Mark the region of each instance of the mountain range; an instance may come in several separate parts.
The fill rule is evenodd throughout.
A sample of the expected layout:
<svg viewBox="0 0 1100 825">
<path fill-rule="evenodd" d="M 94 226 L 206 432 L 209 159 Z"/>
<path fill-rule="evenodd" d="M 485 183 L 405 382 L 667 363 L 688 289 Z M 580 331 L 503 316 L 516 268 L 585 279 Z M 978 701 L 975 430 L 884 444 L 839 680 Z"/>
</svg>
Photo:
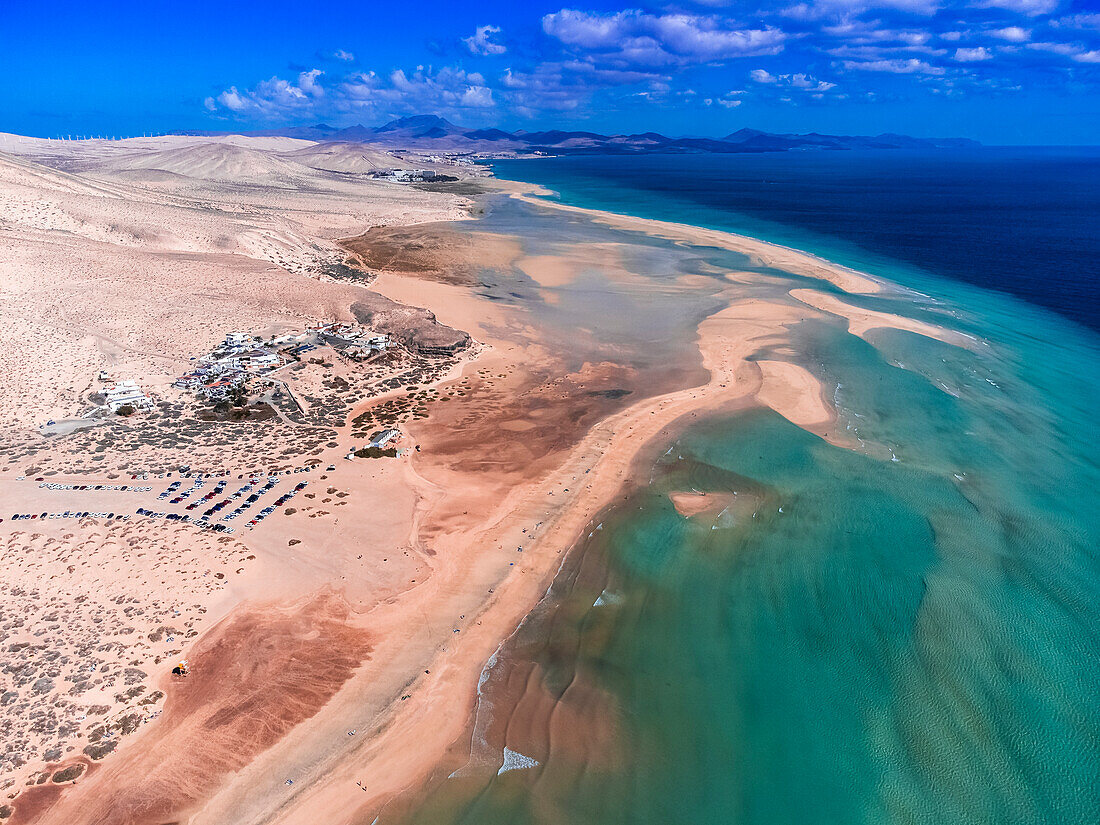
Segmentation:
<svg viewBox="0 0 1100 825">
<path fill-rule="evenodd" d="M 396 149 L 478 153 L 485 155 L 693 153 L 736 153 L 785 151 L 799 149 L 851 150 L 856 149 L 917 149 L 974 147 L 980 145 L 973 140 L 916 138 L 897 134 L 883 134 L 875 136 L 848 136 L 820 134 L 775 134 L 744 128 L 721 138 L 697 137 L 668 137 L 655 132 L 625 135 L 605 135 L 588 131 L 547 130 L 530 132 L 522 130 L 510 132 L 492 128 L 467 129 L 436 115 L 419 115 L 399 118 L 379 127 L 354 126 L 339 128 L 324 124 L 247 132 L 255 136 L 284 136 L 318 141 L 362 143 Z M 228 132 L 179 132 L 178 134 L 233 134 Z"/>
</svg>

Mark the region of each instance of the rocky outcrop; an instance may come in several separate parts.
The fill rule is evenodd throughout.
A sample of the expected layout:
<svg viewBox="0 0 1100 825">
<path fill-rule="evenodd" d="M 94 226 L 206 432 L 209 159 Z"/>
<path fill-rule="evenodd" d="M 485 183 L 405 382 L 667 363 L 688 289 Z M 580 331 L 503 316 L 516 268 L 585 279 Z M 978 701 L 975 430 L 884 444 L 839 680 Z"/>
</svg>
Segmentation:
<svg viewBox="0 0 1100 825">
<path fill-rule="evenodd" d="M 412 352 L 425 355 L 446 356 L 454 355 L 470 346 L 471 338 L 469 334 L 440 323 L 432 312 L 425 309 L 403 305 L 375 293 L 368 293 L 363 299 L 353 304 L 350 309 L 358 322 L 403 344 Z"/>
</svg>

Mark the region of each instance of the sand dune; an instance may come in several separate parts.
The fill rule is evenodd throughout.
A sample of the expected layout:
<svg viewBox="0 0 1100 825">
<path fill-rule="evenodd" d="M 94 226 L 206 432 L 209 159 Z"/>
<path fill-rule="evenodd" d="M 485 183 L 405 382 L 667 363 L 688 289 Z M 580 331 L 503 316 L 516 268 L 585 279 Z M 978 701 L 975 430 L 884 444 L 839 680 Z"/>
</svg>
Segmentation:
<svg viewBox="0 0 1100 825">
<path fill-rule="evenodd" d="M 0 154 L 0 186 L 24 188 L 39 192 L 50 192 L 93 196 L 98 197 L 119 197 L 117 190 L 64 172 L 48 168 L 36 163 L 9 154 Z"/>
<path fill-rule="evenodd" d="M 374 171 L 389 169 L 411 168 L 407 162 L 396 159 L 388 153 L 359 144 L 333 142 L 310 145 L 287 153 L 282 157 L 314 169 L 354 174 L 367 174 Z"/>
<path fill-rule="evenodd" d="M 229 330 L 296 331 L 320 318 L 347 317 L 364 287 L 328 277 L 326 268 L 348 256 L 334 241 L 372 225 L 464 218 L 466 200 L 365 179 L 352 182 L 282 158 L 308 141 L 185 138 L 70 142 L 1 137 L 0 173 L 0 298 L 5 320 L 0 336 L 0 547 L 6 573 L 0 582 L 8 608 L 0 627 L 4 670 L 0 670 L 0 726 L 7 749 L 0 765 L 1 812 L 18 795 L 16 822 L 43 816 L 79 768 L 81 784 L 103 771 L 103 759 L 124 736 L 141 735 L 161 711 L 170 661 L 243 598 L 306 600 L 287 626 L 309 637 L 325 623 L 310 607 L 319 589 L 340 581 L 344 593 L 369 600 L 418 572 L 417 564 L 353 564 L 363 594 L 350 581 L 349 571 L 291 549 L 304 541 L 320 549 L 340 536 L 334 528 L 353 494 L 331 486 L 301 496 L 286 521 L 297 537 L 273 529 L 250 541 L 247 553 L 236 540 L 165 522 L 12 521 L 12 513 L 92 509 L 91 499 L 105 496 L 101 509 L 129 513 L 152 502 L 129 494 L 43 493 L 34 481 L 13 479 L 28 472 L 83 482 L 125 479 L 126 469 L 185 463 L 252 471 L 277 464 L 295 467 L 328 448 L 326 463 L 336 460 L 332 429 L 314 424 L 208 425 L 167 415 L 64 429 L 67 435 L 43 437 L 39 424 L 81 416 L 100 387 L 96 373 L 137 380 L 158 402 L 177 403 L 171 380 Z M 262 686 L 252 685 L 254 715 L 242 712 L 241 725 L 276 738 L 318 707 L 338 684 L 318 659 L 319 687 L 304 678 L 269 677 L 286 701 L 300 688 L 297 706 L 270 716 Z M 405 490 L 376 477 L 371 489 L 391 502 L 386 515 L 356 529 L 386 554 L 409 528 L 388 529 L 386 518 L 408 519 L 411 507 L 396 506 Z M 273 649 L 267 662 L 252 662 L 224 701 L 238 701 L 262 666 L 294 671 Z M 321 399 L 346 367 L 339 363 L 319 377 L 303 374 L 296 383 Z M 27 777 L 44 781 L 26 796 L 18 796 Z M 197 769 L 208 770 L 211 751 Z M 333 633 L 347 633 L 343 618 Z M 304 652 L 292 653 L 308 669 Z"/>
<path fill-rule="evenodd" d="M 348 606 L 333 594 L 323 594 L 306 602 L 273 610 L 257 606 L 237 613 L 190 653 L 192 676 L 175 682 L 170 701 L 140 751 L 127 751 L 101 765 L 94 781 L 71 788 L 64 802 L 79 806 L 82 821 L 123 825 L 171 817 L 191 807 L 229 774 L 240 769 L 294 727 L 312 716 L 370 654 L 369 635 L 347 624 Z M 56 785 L 25 792 L 17 809 L 21 820 L 53 821 L 60 790 Z M 126 788 L 125 793 L 105 795 L 96 789 L 109 784 Z"/>
<path fill-rule="evenodd" d="M 65 418 L 82 413 L 97 370 L 107 368 L 127 376 L 144 376 L 151 386 L 164 385 L 194 355 L 226 331 L 287 325 L 348 311 L 353 299 L 347 286 L 317 283 L 325 269 L 347 257 L 334 241 L 368 226 L 464 217 L 465 199 L 367 180 L 346 182 L 284 160 L 277 154 L 227 141 L 168 139 L 166 149 L 152 150 L 154 139 L 108 142 L 100 148 L 30 139 L 17 144 L 34 156 L 0 156 L 0 260 L 5 272 L 2 289 L 7 323 L 0 332 L 0 374 L 19 391 L 0 393 L 0 422 L 29 433 L 48 418 Z M 68 146 L 96 169 L 75 175 L 39 162 L 60 163 Z M 285 175 L 271 185 L 270 171 L 291 170 L 309 184 L 303 191 L 287 184 Z M 266 170 L 244 188 L 229 180 L 257 169 Z M 176 176 L 148 187 L 134 173 Z M 311 276 L 299 282 L 287 280 L 286 273 Z M 40 152 L 46 142 L 54 155 Z"/>
<path fill-rule="evenodd" d="M 103 139 L 69 140 L 29 137 L 0 132 L 0 152 L 24 156 L 52 165 L 63 165 L 67 168 L 83 170 L 85 164 L 111 157 L 120 157 L 141 152 L 159 152 L 175 148 L 211 145 L 229 145 L 270 152 L 288 152 L 314 145 L 313 141 L 274 136 L 264 137 L 239 135 L 209 136 L 172 135 L 151 137 L 137 137 L 114 140 Z"/>
<path fill-rule="evenodd" d="M 124 156 L 104 161 L 95 171 L 122 171 L 143 169 L 167 172 L 208 181 L 265 186 L 291 186 L 306 172 L 302 167 L 272 153 L 228 143 L 208 143 Z"/>
</svg>

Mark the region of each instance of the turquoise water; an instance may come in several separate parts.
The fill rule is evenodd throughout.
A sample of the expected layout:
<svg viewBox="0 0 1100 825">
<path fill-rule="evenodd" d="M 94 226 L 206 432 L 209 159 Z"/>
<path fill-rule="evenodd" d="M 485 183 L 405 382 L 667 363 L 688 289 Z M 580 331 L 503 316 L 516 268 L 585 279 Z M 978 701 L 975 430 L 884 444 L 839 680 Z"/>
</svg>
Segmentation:
<svg viewBox="0 0 1100 825">
<path fill-rule="evenodd" d="M 922 271 L 1018 296 L 1100 331 L 1100 146 L 1082 147 L 986 147 L 957 151 L 818 151 L 729 155 L 647 155 L 635 157 L 564 157 L 527 161 L 502 161 L 494 164 L 501 176 L 542 183 L 571 203 L 735 231 L 802 249 L 815 250 L 824 257 L 859 268 L 908 265 L 907 282 Z"/>
<path fill-rule="evenodd" d="M 634 490 L 581 543 L 547 599 L 508 648 L 499 669 L 534 667 L 544 692 L 582 720 L 592 706 L 574 707 L 579 685 L 604 698 L 598 716 L 614 718 L 614 737 L 600 752 L 559 746 L 552 735 L 506 739 L 540 764 L 497 775 L 496 766 L 435 784 L 409 820 L 426 823 L 808 823 L 1088 823 L 1100 821 L 1100 445 L 1095 422 L 1100 398 L 1100 346 L 1093 332 L 1021 301 L 877 259 L 873 272 L 934 294 L 932 304 L 893 296 L 864 302 L 929 315 L 984 342 L 973 352 L 904 332 L 880 332 L 868 343 L 835 325 L 807 322 L 795 332 L 801 360 L 835 391 L 842 421 L 865 447 L 844 450 L 761 410 L 702 421 L 656 451 Z M 673 508 L 668 493 L 695 488 L 749 503 L 687 519 Z"/>
</svg>

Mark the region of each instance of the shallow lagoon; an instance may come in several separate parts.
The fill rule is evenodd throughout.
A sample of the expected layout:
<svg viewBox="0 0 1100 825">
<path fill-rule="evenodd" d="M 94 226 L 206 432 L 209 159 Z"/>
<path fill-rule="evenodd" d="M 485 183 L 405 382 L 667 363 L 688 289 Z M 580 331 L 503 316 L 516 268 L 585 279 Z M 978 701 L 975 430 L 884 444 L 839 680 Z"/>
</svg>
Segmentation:
<svg viewBox="0 0 1100 825">
<path fill-rule="evenodd" d="M 1100 821 L 1100 518 L 1096 506 L 1100 465 L 1094 413 L 1100 403 L 1100 352 L 1094 333 L 1011 298 L 927 276 L 918 285 L 935 296 L 904 303 L 896 295 L 852 301 L 935 320 L 980 338 L 973 352 L 904 332 L 879 331 L 867 342 L 826 324 L 806 323 L 795 332 L 802 359 L 834 392 L 842 424 L 860 444 L 857 450 L 834 446 L 764 410 L 697 422 L 639 466 L 636 488 L 583 539 L 547 598 L 487 671 L 482 713 L 495 718 L 516 769 L 500 772 L 501 760 L 475 759 L 449 779 L 441 775 L 408 818 L 412 822 L 729 823 L 1035 823 Z M 674 509 L 668 493 L 690 489 L 746 497 L 754 506 L 685 518 Z M 537 693 L 552 706 L 542 729 L 506 724 L 520 702 Z M 611 736 L 563 736 L 558 716 L 583 733 L 609 728 Z M 874 274 L 904 280 L 907 270 L 879 268 Z"/>
</svg>

